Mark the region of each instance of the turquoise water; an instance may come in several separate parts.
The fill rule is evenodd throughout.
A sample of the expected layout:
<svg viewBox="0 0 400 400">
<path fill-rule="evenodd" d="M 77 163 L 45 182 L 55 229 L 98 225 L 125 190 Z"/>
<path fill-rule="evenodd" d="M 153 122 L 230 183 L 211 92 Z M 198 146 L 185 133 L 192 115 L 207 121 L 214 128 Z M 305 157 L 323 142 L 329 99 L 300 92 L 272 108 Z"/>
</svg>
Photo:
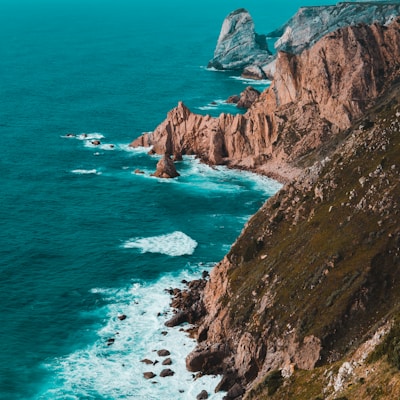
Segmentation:
<svg viewBox="0 0 400 400">
<path fill-rule="evenodd" d="M 250 174 L 206 167 L 190 157 L 177 166 L 182 176 L 170 182 L 150 177 L 158 158 L 128 148 L 127 144 L 142 132 L 154 129 L 165 117 L 168 110 L 182 100 L 194 111 L 216 115 L 223 111 L 237 112 L 220 101 L 243 90 L 247 83 L 239 80 L 234 74 L 208 71 L 204 67 L 211 57 L 223 18 L 235 8 L 245 7 L 253 14 L 258 32 L 266 32 L 277 27 L 294 13 L 301 2 L 294 1 L 284 7 L 277 1 L 204 1 L 192 4 L 182 0 L 138 2 L 130 0 L 1 1 L 0 8 L 0 135 L 2 154 L 0 161 L 1 206 L 0 257 L 0 399 L 146 399 L 193 398 L 204 388 L 211 391 L 218 379 L 210 377 L 194 381 L 184 368 L 184 357 L 195 344 L 176 328 L 162 336 L 170 296 L 162 290 L 199 275 L 224 256 L 247 220 L 278 187 L 277 183 Z M 174 377 L 156 379 L 158 384 L 144 380 L 142 376 L 147 367 L 139 359 L 155 357 L 153 350 L 168 345 L 173 361 Z M 103 146 L 94 148 L 87 138 L 101 138 Z M 144 175 L 133 174 L 136 168 L 146 171 Z M 116 317 L 121 313 L 128 315 L 124 322 Z M 78 136 L 72 138 L 65 137 L 70 131 Z M 106 345 L 109 338 L 116 339 L 111 346 Z"/>
</svg>

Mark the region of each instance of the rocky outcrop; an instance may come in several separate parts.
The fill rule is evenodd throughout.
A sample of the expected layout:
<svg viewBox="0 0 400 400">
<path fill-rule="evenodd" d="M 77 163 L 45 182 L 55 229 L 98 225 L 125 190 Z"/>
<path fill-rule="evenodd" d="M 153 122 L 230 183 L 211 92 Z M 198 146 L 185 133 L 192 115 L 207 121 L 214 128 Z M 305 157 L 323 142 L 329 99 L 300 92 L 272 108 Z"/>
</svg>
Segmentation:
<svg viewBox="0 0 400 400">
<path fill-rule="evenodd" d="M 160 160 L 157 164 L 156 171 L 151 175 L 153 176 L 161 178 L 174 178 L 180 176 L 176 169 L 173 160 L 172 161 L 169 155 L 169 154 L 164 154 L 163 158 L 161 159 Z"/>
<path fill-rule="evenodd" d="M 241 96 L 234 95 L 229 97 L 226 102 L 236 104 L 238 108 L 242 108 L 246 109 L 250 108 L 253 103 L 258 99 L 260 95 L 259 91 L 250 86 L 249 86 L 239 95 Z"/>
<path fill-rule="evenodd" d="M 228 15 L 224 21 L 214 54 L 214 58 L 210 61 L 208 66 L 221 70 L 225 69 L 240 70 L 244 77 L 252 79 L 272 79 L 275 71 L 274 56 L 267 50 L 265 37 L 277 39 L 274 45 L 276 52 L 282 51 L 294 54 L 299 54 L 304 50 L 309 48 L 324 36 L 343 27 L 376 23 L 383 25 L 387 25 L 400 14 L 400 4 L 395 1 L 368 1 L 364 2 L 341 2 L 336 5 L 326 6 L 301 7 L 297 13 L 284 25 L 266 35 L 259 35 L 255 33 L 252 18 L 246 10 L 242 9 L 237 10 Z"/>
<path fill-rule="evenodd" d="M 277 55 L 275 77 L 270 87 L 263 92 L 259 98 L 244 115 L 221 114 L 218 118 L 193 114 L 182 102 L 167 114 L 167 119 L 152 132 L 144 135 L 132 142 L 131 146 L 153 146 L 153 151 L 159 154 L 195 154 L 209 164 L 225 164 L 233 167 L 250 169 L 282 179 L 291 179 L 299 173 L 298 161 L 313 149 L 321 148 L 325 139 L 350 127 L 352 123 L 364 113 L 374 99 L 378 98 L 399 76 L 400 48 L 400 23 L 398 18 L 387 26 L 372 24 L 347 27 L 327 35 L 311 48 L 298 55 L 281 52 Z"/>
<path fill-rule="evenodd" d="M 224 20 L 215 50 L 213 59 L 208 64 L 208 68 L 214 68 L 220 70 L 243 70 L 243 68 L 251 64 L 263 64 L 268 63 L 271 58 L 271 54 L 268 50 L 265 35 L 259 35 L 255 33 L 253 20 L 247 10 L 243 9 L 239 9 L 229 14 Z"/>
</svg>

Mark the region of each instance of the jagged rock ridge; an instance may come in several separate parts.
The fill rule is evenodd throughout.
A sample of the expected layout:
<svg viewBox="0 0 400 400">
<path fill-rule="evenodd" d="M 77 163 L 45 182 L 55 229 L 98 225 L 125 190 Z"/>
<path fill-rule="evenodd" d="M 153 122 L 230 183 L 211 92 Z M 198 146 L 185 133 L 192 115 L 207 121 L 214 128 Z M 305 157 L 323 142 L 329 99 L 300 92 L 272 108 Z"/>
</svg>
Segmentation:
<svg viewBox="0 0 400 400">
<path fill-rule="evenodd" d="M 347 27 L 327 35 L 311 48 L 297 55 L 281 52 L 277 56 L 275 78 L 269 88 L 263 92 L 259 98 L 244 115 L 221 114 L 217 119 L 192 113 L 182 102 L 168 113 L 166 120 L 151 133 L 147 133 L 132 142 L 131 146 L 153 146 L 153 151 L 159 154 L 196 154 L 209 164 L 224 164 L 234 167 L 250 169 L 283 179 L 290 179 L 299 172 L 297 168 L 298 160 L 312 149 L 319 148 L 326 138 L 350 127 L 353 121 L 364 113 L 372 101 L 385 91 L 399 75 L 400 45 L 399 19 L 386 26 L 374 24 Z"/>
</svg>

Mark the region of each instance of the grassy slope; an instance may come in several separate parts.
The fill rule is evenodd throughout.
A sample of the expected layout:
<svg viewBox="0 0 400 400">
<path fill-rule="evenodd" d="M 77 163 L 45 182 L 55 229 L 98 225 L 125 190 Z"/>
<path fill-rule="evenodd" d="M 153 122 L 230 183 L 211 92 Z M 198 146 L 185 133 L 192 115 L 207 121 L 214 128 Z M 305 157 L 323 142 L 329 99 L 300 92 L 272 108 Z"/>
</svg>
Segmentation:
<svg viewBox="0 0 400 400">
<path fill-rule="evenodd" d="M 320 370 L 296 372 L 274 398 L 313 399 L 319 396 L 326 381 L 320 374 L 346 357 L 373 329 L 380 321 L 398 314 L 400 303 L 400 207 L 400 91 L 398 86 L 371 111 L 366 119 L 340 137 L 331 138 L 332 149 L 338 149 L 331 155 L 328 143 L 323 151 L 331 157 L 319 167 L 318 179 L 309 183 L 307 178 L 286 187 L 273 198 L 254 216 L 233 247 L 228 256 L 237 266 L 229 271 L 230 299 L 224 301 L 230 312 L 232 326 L 254 333 L 255 337 L 262 337 L 266 331 L 281 335 L 290 328 L 295 328 L 300 339 L 311 334 L 320 338 L 323 346 Z M 351 394 L 349 399 L 368 398 L 400 398 L 400 389 L 397 381 L 397 397 L 366 393 L 365 388 L 373 386 L 374 374 Z M 377 364 L 382 373 L 381 386 L 399 372 L 378 359 Z M 272 290 L 274 294 L 273 305 L 260 313 L 258 306 L 261 298 Z M 264 399 L 267 392 L 261 390 L 259 394 L 250 398 Z M 315 159 L 315 154 L 309 154 L 310 159 Z M 359 129 L 361 123 L 365 128 Z"/>
</svg>

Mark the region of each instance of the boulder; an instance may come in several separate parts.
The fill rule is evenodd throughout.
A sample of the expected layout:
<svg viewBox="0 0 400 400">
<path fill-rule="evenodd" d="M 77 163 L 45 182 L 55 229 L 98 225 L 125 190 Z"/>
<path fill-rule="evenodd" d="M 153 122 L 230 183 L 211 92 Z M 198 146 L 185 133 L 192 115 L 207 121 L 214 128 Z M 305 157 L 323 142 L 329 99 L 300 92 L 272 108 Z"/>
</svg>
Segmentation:
<svg viewBox="0 0 400 400">
<path fill-rule="evenodd" d="M 203 400 L 208 399 L 208 392 L 206 390 L 202 390 L 196 397 L 196 400 Z"/>
<path fill-rule="evenodd" d="M 169 357 L 165 359 L 162 363 L 162 365 L 171 365 L 172 363 L 171 357 L 170 359 Z"/>
<path fill-rule="evenodd" d="M 163 369 L 160 374 L 160 377 L 165 377 L 172 376 L 174 375 L 174 371 L 172 371 L 172 370 L 168 368 L 169 369 Z"/>
<path fill-rule="evenodd" d="M 158 356 L 163 357 L 169 356 L 170 354 L 170 352 L 168 350 L 164 349 L 157 351 Z"/>
<path fill-rule="evenodd" d="M 188 317 L 187 313 L 183 311 L 180 311 L 175 314 L 174 315 L 172 318 L 165 322 L 165 325 L 168 327 L 172 327 L 180 325 L 185 322 L 188 322 Z"/>
<path fill-rule="evenodd" d="M 165 153 L 163 157 L 157 164 L 156 171 L 151 175 L 153 176 L 161 178 L 174 178 L 180 176 L 175 167 L 174 163 L 170 157 L 169 154 Z"/>
<path fill-rule="evenodd" d="M 152 372 L 144 372 L 143 375 L 145 379 L 151 379 L 155 377 L 157 375 Z"/>
</svg>

